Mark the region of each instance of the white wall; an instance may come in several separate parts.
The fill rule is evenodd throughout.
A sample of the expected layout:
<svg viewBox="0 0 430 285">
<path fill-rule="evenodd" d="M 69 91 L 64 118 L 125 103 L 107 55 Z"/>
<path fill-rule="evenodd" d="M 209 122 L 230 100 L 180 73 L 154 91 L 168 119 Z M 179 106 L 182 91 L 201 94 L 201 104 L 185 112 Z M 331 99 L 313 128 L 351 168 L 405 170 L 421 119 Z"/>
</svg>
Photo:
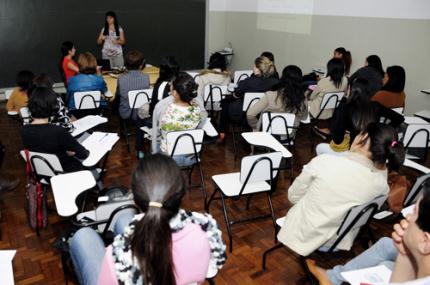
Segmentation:
<svg viewBox="0 0 430 285">
<path fill-rule="evenodd" d="M 255 57 L 265 50 L 270 50 L 275 54 L 278 70 L 289 64 L 297 64 L 306 73 L 316 66 L 324 66 L 336 47 L 343 46 L 351 50 L 353 59 L 352 72 L 361 67 L 366 57 L 371 54 L 379 54 L 385 67 L 392 65 L 400 65 L 405 68 L 407 77 L 406 88 L 407 99 L 406 104 L 406 113 L 411 114 L 417 111 L 430 108 L 430 95 L 423 94 L 419 90 L 430 88 L 430 73 L 427 68 L 430 64 L 430 0 L 365 0 L 359 1 L 343 0 L 209 0 L 208 35 L 208 51 L 212 52 L 223 48 L 231 42 L 235 52 L 232 64 L 232 69 L 250 68 Z M 312 5 L 312 13 L 302 12 L 310 7 Z M 306 7 L 298 5 L 303 2 Z"/>
</svg>

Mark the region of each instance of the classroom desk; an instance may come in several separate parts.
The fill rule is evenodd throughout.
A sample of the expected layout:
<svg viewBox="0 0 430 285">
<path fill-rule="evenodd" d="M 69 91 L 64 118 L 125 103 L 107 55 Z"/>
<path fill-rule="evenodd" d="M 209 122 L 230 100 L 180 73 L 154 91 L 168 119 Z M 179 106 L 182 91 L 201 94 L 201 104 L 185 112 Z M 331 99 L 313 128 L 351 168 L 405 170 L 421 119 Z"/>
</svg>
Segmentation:
<svg viewBox="0 0 430 285">
<path fill-rule="evenodd" d="M 420 117 L 421 118 L 427 121 L 429 121 L 430 119 L 430 111 L 428 110 L 423 110 L 421 111 L 420 111 L 414 114 L 414 116 Z"/>
<path fill-rule="evenodd" d="M 118 78 L 121 74 L 116 75 L 110 74 L 104 74 L 103 77 L 107 85 L 108 90 L 115 96 L 115 94 L 117 87 L 117 82 Z M 143 73 L 147 73 L 149 75 L 150 81 L 150 85 L 153 86 L 158 78 L 159 76 L 159 68 L 154 66 L 148 66 L 150 67 L 145 67 L 142 71 Z"/>
<path fill-rule="evenodd" d="M 277 140 L 270 134 L 266 132 L 243 132 L 242 136 L 249 144 L 259 146 L 267 147 L 274 150 L 274 151 L 278 151 L 282 153 L 283 158 L 288 158 L 292 157 L 292 154 Z"/>
<path fill-rule="evenodd" d="M 81 171 L 58 175 L 51 178 L 51 186 L 56 206 L 57 212 L 60 216 L 66 217 L 74 215 L 78 212 L 78 208 L 75 202 L 77 196 L 81 193 L 95 186 L 96 182 L 91 172 L 87 170 L 83 170 L 85 171 Z"/>
</svg>

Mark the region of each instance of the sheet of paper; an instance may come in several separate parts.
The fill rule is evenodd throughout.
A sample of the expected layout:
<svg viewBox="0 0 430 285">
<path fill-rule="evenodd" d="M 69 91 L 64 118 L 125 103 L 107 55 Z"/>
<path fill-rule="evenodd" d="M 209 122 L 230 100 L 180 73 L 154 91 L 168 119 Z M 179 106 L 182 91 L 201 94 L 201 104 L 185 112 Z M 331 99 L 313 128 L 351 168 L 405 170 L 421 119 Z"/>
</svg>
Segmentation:
<svg viewBox="0 0 430 285">
<path fill-rule="evenodd" d="M 344 279 L 352 285 L 360 285 L 361 283 L 370 284 L 384 283 L 388 283 L 391 275 L 391 271 L 383 265 L 377 266 L 363 269 L 345 272 L 340 273 Z"/>
<path fill-rule="evenodd" d="M 16 253 L 16 250 L 0 250 L 0 284 L 5 285 L 12 285 L 14 284 L 14 280 L 12 264 L 12 260 Z"/>
<path fill-rule="evenodd" d="M 414 124 L 414 125 L 416 124 L 420 125 L 425 124 L 429 124 L 429 123 L 421 118 L 413 116 L 405 116 L 404 119 L 405 119 L 404 122 L 409 125 Z"/>
<path fill-rule="evenodd" d="M 412 205 L 411 205 L 401 210 L 402 215 L 405 217 L 408 215 L 413 213 L 415 206 L 415 204 L 414 204 Z"/>
<path fill-rule="evenodd" d="M 95 115 L 90 115 L 85 117 L 84 117 L 72 123 L 75 128 L 76 129 L 72 132 L 72 136 L 77 136 L 82 133 L 91 129 L 100 124 L 105 123 L 109 120 L 107 118 Z"/>
<path fill-rule="evenodd" d="M 391 211 L 382 211 L 380 212 L 375 214 L 373 217 L 374 218 L 378 220 L 384 219 L 384 218 L 389 216 L 393 214 Z"/>
<path fill-rule="evenodd" d="M 82 162 L 83 165 L 87 167 L 91 167 L 97 164 L 103 157 L 107 152 L 111 150 L 113 146 L 119 139 L 118 134 L 114 133 L 95 132 L 81 143 L 90 153 L 89 157 Z"/>
</svg>

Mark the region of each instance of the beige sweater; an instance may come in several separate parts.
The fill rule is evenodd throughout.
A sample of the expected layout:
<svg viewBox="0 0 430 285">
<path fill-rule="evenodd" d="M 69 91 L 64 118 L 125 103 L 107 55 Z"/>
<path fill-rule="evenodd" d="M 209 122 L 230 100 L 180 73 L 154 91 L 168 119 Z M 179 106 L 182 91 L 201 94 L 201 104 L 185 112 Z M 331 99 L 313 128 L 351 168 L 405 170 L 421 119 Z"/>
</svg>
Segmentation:
<svg viewBox="0 0 430 285">
<path fill-rule="evenodd" d="M 288 190 L 288 198 L 294 205 L 288 212 L 284 223 L 278 235 L 278 240 L 300 255 L 306 256 L 322 246 L 331 244 L 336 236 L 336 232 L 347 213 L 352 207 L 366 203 L 383 194 L 388 194 L 387 171 L 376 169 L 370 160 L 361 155 L 349 152 L 345 158 L 326 154 L 315 157 L 303 169 L 301 174 L 297 177 L 292 185 Z M 344 250 L 349 250 L 352 245 L 357 231 L 349 233 L 337 247 Z"/>
<path fill-rule="evenodd" d="M 289 108 L 283 105 L 282 99 L 278 98 L 278 94 L 277 91 L 267 91 L 264 96 L 247 111 L 247 119 L 250 126 L 255 130 L 259 130 L 261 127 L 261 119 L 257 118 L 258 115 L 264 112 L 289 112 Z M 306 105 L 306 101 L 304 101 L 304 105 L 301 111 L 296 113 L 296 116 L 294 124 L 295 127 L 299 127 L 300 121 L 306 119 L 308 113 L 308 109 Z"/>
<path fill-rule="evenodd" d="M 198 96 L 202 96 L 200 97 L 203 98 L 203 95 L 205 86 L 210 84 L 215 85 L 227 85 L 232 82 L 231 81 L 230 74 L 229 72 L 223 72 L 219 69 L 214 69 L 213 71 L 209 70 L 202 72 L 202 74 L 198 76 L 197 76 L 195 80 L 198 85 Z"/>
<path fill-rule="evenodd" d="M 341 91 L 346 92 L 348 84 L 348 79 L 344 76 L 341 84 L 338 89 L 329 78 L 331 77 L 326 77 L 321 79 L 318 83 L 316 87 L 310 96 L 309 103 L 308 101 L 309 107 L 309 111 L 313 118 L 319 114 L 322 100 L 324 95 L 329 92 L 339 92 Z M 319 119 L 328 119 L 332 117 L 334 109 L 326 110 L 320 115 Z"/>
</svg>

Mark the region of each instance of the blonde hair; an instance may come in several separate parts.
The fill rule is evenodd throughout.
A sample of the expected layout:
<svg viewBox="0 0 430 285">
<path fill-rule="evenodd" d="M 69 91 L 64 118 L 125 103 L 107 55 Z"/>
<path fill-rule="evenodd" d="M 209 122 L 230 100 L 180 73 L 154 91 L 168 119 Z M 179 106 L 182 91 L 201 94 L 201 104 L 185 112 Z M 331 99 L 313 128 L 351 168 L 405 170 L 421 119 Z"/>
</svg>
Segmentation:
<svg viewBox="0 0 430 285">
<path fill-rule="evenodd" d="M 271 60 L 264 56 L 259 56 L 261 57 L 256 58 L 254 63 L 255 63 L 256 68 L 259 70 L 262 76 L 267 78 L 273 76 L 275 72 L 275 66 L 273 62 Z"/>
<path fill-rule="evenodd" d="M 83 52 L 85 53 L 81 53 L 78 58 L 78 64 L 80 73 L 89 74 L 95 74 L 97 70 L 97 61 L 93 54 L 90 52 Z"/>
</svg>

